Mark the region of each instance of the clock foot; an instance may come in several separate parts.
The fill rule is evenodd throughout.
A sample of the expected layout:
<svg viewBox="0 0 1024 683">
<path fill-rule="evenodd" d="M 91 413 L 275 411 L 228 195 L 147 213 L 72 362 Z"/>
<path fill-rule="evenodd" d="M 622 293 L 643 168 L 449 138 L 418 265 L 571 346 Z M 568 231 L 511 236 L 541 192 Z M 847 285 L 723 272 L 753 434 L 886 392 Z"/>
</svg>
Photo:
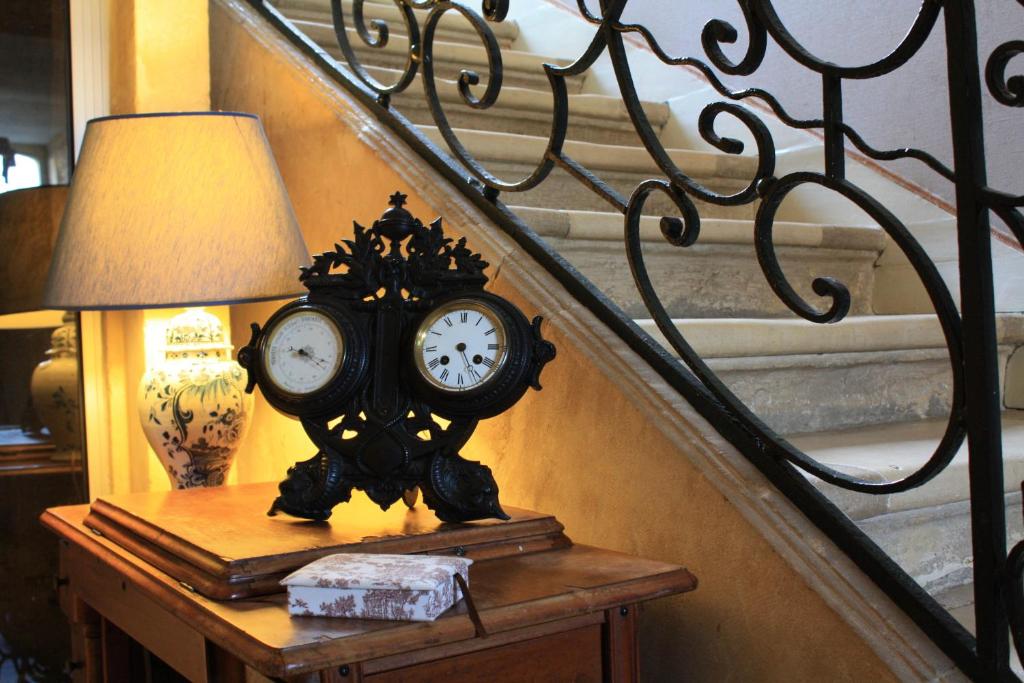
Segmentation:
<svg viewBox="0 0 1024 683">
<path fill-rule="evenodd" d="M 489 468 L 477 462 L 468 461 L 455 454 L 437 454 L 430 459 L 429 466 L 403 482 L 355 474 L 348 469 L 341 457 L 322 451 L 311 459 L 297 463 L 288 470 L 288 477 L 279 486 L 280 494 L 274 501 L 267 515 L 273 516 L 280 512 L 299 518 L 322 521 L 329 518 L 334 507 L 351 499 L 353 489 L 360 489 L 385 510 L 400 498 L 410 509 L 416 505 L 420 494 L 424 503 L 444 522 L 461 522 L 491 518 L 506 520 L 510 517 L 502 510 L 498 498 L 498 487 Z"/>
<path fill-rule="evenodd" d="M 280 495 L 273 502 L 268 515 L 273 516 L 280 512 L 301 518 L 322 521 L 329 518 L 333 509 L 337 504 L 349 501 L 354 485 L 342 477 L 342 466 L 339 458 L 333 458 L 321 450 L 311 459 L 297 463 L 288 470 L 286 479 L 279 484 Z"/>
<path fill-rule="evenodd" d="M 430 464 L 429 475 L 423 483 L 422 490 L 424 503 L 444 522 L 462 522 L 490 518 L 506 520 L 511 519 L 502 509 L 498 500 L 498 487 L 489 468 L 477 462 L 467 461 L 458 455 L 440 454 L 434 456 Z"/>
</svg>

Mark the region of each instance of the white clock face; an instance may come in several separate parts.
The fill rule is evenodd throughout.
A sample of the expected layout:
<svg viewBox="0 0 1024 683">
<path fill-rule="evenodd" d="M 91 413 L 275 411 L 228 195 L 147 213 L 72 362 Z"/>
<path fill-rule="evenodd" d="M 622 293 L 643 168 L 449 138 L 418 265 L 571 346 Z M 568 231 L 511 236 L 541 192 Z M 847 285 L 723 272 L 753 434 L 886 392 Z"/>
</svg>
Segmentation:
<svg viewBox="0 0 1024 683">
<path fill-rule="evenodd" d="M 445 391 L 460 392 L 480 387 L 493 378 L 503 365 L 506 357 L 506 330 L 498 315 L 487 305 L 471 300 L 456 300 L 440 307 L 425 319 L 417 332 L 414 351 L 416 364 L 420 373 L 430 384 Z"/>
<path fill-rule="evenodd" d="M 288 315 L 274 326 L 266 340 L 263 353 L 263 366 L 268 379 L 280 390 L 295 395 L 305 395 L 320 390 L 335 377 L 344 357 L 344 339 L 335 322 L 328 316 L 313 310 L 299 310 Z"/>
</svg>

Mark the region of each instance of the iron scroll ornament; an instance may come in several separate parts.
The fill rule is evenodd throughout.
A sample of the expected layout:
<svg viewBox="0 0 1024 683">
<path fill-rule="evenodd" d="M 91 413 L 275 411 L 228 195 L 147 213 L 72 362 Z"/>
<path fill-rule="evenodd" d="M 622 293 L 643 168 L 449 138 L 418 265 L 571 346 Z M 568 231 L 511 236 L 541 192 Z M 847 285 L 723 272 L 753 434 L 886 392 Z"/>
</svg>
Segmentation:
<svg viewBox="0 0 1024 683">
<path fill-rule="evenodd" d="M 258 385 L 269 403 L 283 413 L 298 418 L 319 452 L 289 469 L 268 514 L 282 512 L 302 518 L 324 520 L 358 488 L 384 510 L 403 498 L 411 507 L 419 489 L 427 506 L 444 522 L 460 522 L 485 518 L 508 519 L 498 502 L 498 488 L 489 468 L 458 455 L 480 420 L 499 414 L 517 402 L 528 388 L 540 389 L 539 373 L 555 355 L 555 346 L 541 337 L 541 316 L 530 321 L 509 301 L 484 291 L 486 262 L 466 247 L 465 237 L 456 241 L 444 235 L 440 217 L 426 227 L 403 207 L 407 196 L 397 192 L 390 197 L 390 207 L 368 230 L 355 222 L 353 239 L 336 244 L 334 250 L 317 255 L 310 266 L 301 268 L 300 280 L 310 293 L 281 307 L 262 328 L 253 322 L 251 341 L 239 351 L 239 363 L 248 370 L 248 392 Z M 417 357 L 430 324 L 451 325 L 442 314 L 446 311 L 481 311 L 479 318 L 462 317 L 467 325 L 487 319 L 502 331 L 490 357 L 464 355 L 465 342 L 457 342 L 466 370 L 478 380 L 473 386 L 448 385 L 432 377 Z M 322 385 L 305 392 L 290 391 L 272 378 L 273 337 L 283 321 L 303 314 L 314 317 L 338 339 L 334 363 L 328 366 L 308 346 L 287 347 L 294 360 L 327 367 Z M 458 359 L 436 352 L 430 362 L 456 365 Z"/>
<path fill-rule="evenodd" d="M 490 26 L 505 19 L 511 0 L 481 0 L 479 13 L 454 0 L 393 0 L 402 21 L 390 24 L 407 38 L 407 66 L 386 84 L 374 81 L 358 59 L 388 44 L 388 22 L 365 15 L 380 4 L 331 0 L 337 37 L 346 65 L 340 65 L 266 0 L 249 0 L 278 30 L 490 216 L 590 311 L 617 334 L 702 415 L 915 621 L 966 674 L 976 680 L 1009 680 L 1008 620 L 1024 657 L 1024 543 L 1007 558 L 1000 417 L 999 358 L 996 349 L 990 213 L 1002 220 L 1010 234 L 997 237 L 1017 247 L 1024 244 L 1024 196 L 987 177 L 982 104 L 987 92 L 999 105 L 1024 108 L 1024 78 L 1013 69 L 1024 50 L 1024 40 L 1005 41 L 986 56 L 979 48 L 975 2 L 967 0 L 922 0 L 902 39 L 885 54 L 849 64 L 831 63 L 802 43 L 775 9 L 775 0 L 734 0 L 743 17 L 737 25 L 721 19 L 674 28 L 698 30 L 703 53 L 669 55 L 647 27 L 622 20 L 633 0 L 576 1 L 579 14 L 595 28 L 591 41 L 570 65 L 544 64 L 553 104 L 545 152 L 533 168 L 511 180 L 496 175 L 464 145 L 446 113 L 453 103 L 440 97 L 433 51 L 442 17 L 457 14 L 473 28 L 486 55 L 484 73 L 461 68 L 456 83 L 462 106 L 483 111 L 498 102 L 503 77 L 502 50 Z M 791 190 L 814 185 L 845 199 L 876 218 L 923 283 L 940 321 L 952 370 L 951 405 L 945 431 L 926 462 L 897 480 L 880 482 L 849 475 L 817 461 L 762 423 L 702 360 L 670 318 L 644 264 L 640 236 L 640 215 L 662 215 L 661 230 L 668 243 L 685 249 L 699 241 L 704 205 L 731 206 L 760 203 L 755 223 L 758 262 L 770 287 L 795 314 L 815 323 L 835 323 L 847 313 L 850 293 L 839 279 L 824 276 L 810 283 L 814 292 L 831 300 L 819 307 L 799 296 L 777 259 L 772 231 L 777 208 Z M 947 467 L 966 438 L 970 452 L 971 518 L 977 632 L 970 634 L 801 474 L 797 468 L 841 488 L 879 496 L 920 487 Z M 502 193 L 521 192 L 541 185 L 557 166 L 625 217 L 625 251 L 640 295 L 675 353 L 667 353 L 592 287 L 500 200 Z M 725 154 L 739 155 L 751 143 L 724 135 L 724 120 L 745 128 L 756 149 L 757 168 L 743 189 L 721 193 L 700 183 L 698 170 L 675 163 L 642 106 L 625 41 L 634 39 L 667 66 L 694 69 L 723 100 L 710 102 L 701 111 L 696 125 L 701 139 Z M 923 50 L 931 35 L 944 43 L 953 158 L 946 164 L 922 149 L 902 145 L 889 149 L 876 147 L 844 118 L 843 106 L 854 93 L 842 87 L 852 81 L 868 82 L 898 72 Z M 958 306 L 931 259 L 906 226 L 865 190 L 846 177 L 847 145 L 878 162 L 915 159 L 955 187 L 960 294 Z M 608 59 L 634 129 L 660 173 L 627 190 L 569 155 L 565 149 L 570 105 L 565 78 L 582 75 L 600 59 Z M 797 118 L 773 93 L 754 85 L 770 47 L 821 80 L 821 117 Z M 762 120 L 765 108 L 790 129 L 817 131 L 823 140 L 823 165 L 813 164 L 776 178 L 775 141 Z M 405 117 L 391 96 L 406 91 L 419 75 L 432 119 L 449 149 L 447 156 Z M 751 87 L 733 90 L 721 74 L 749 76 Z M 665 214 L 650 197 L 677 206 L 678 216 Z M 363 43 L 357 55 L 348 41 L 352 34 Z M 842 25 L 835 36 L 849 42 Z"/>
</svg>

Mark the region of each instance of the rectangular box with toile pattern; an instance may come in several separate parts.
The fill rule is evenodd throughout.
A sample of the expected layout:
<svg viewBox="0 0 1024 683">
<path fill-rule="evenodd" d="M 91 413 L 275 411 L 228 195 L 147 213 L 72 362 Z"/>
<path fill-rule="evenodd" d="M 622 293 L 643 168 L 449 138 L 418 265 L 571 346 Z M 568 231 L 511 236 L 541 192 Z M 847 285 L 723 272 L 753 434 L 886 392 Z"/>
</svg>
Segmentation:
<svg viewBox="0 0 1024 683">
<path fill-rule="evenodd" d="M 289 613 L 298 616 L 323 616 L 410 621 L 432 621 L 462 598 L 455 578 L 456 573 L 468 584 L 470 559 L 446 556 L 345 553 L 332 555 L 317 560 L 294 572 L 280 582 L 287 587 Z"/>
</svg>

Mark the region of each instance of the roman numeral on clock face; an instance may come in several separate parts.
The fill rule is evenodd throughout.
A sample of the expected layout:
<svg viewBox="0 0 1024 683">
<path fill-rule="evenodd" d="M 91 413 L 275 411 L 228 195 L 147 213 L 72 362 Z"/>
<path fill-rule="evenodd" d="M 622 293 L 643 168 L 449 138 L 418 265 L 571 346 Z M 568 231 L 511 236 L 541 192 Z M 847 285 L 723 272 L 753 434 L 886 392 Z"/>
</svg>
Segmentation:
<svg viewBox="0 0 1024 683">
<path fill-rule="evenodd" d="M 430 370 L 434 370 L 440 364 L 440 360 L 438 358 L 434 358 L 429 361 L 427 365 Z"/>
<path fill-rule="evenodd" d="M 449 375 L 449 371 L 445 368 L 441 373 L 440 377 L 441 381 L 446 381 Z"/>
<path fill-rule="evenodd" d="M 491 358 L 483 357 L 482 362 L 486 367 L 491 368 L 494 366 L 494 362 Z"/>
<path fill-rule="evenodd" d="M 468 317 L 469 313 L 467 311 L 464 311 L 460 312 L 460 323 L 464 323 L 468 322 Z"/>
</svg>

